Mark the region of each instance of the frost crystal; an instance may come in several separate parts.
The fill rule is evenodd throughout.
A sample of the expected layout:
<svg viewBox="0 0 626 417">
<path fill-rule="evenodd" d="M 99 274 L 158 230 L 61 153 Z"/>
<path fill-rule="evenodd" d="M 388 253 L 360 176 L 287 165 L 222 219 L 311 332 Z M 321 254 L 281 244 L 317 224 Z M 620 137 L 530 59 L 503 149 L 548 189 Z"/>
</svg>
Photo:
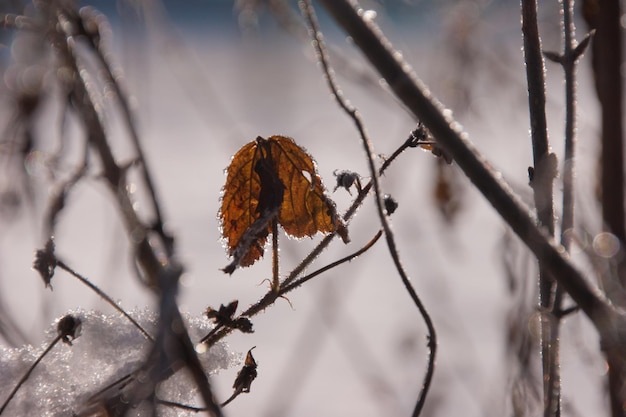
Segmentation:
<svg viewBox="0 0 626 417">
<path fill-rule="evenodd" d="M 32 415 L 51 417 L 71 415 L 80 409 L 86 399 L 109 384 L 137 369 L 145 358 L 151 343 L 129 321 L 119 314 L 106 315 L 95 311 L 87 311 L 79 309 L 68 312 L 82 321 L 81 335 L 72 341 L 72 346 L 58 342 L 29 376 L 5 410 L 7 416 Z M 0 348 L 0 385 L 1 389 L 0 403 L 4 402 L 5 397 L 56 336 L 58 319 L 50 327 L 40 347 L 25 346 L 17 349 Z M 186 372 L 178 372 L 160 386 L 158 394 L 163 400 L 192 404 L 196 399 L 196 387 Z M 199 356 L 206 373 L 213 373 L 236 365 L 241 355 L 230 353 L 225 343 L 219 343 Z M 184 315 L 192 340 L 198 340 L 210 331 L 210 325 L 206 319 Z M 147 310 L 139 310 L 130 313 L 142 327 L 152 334 L 156 334 L 157 315 Z M 181 410 L 166 409 L 163 416 L 188 415 Z"/>
</svg>

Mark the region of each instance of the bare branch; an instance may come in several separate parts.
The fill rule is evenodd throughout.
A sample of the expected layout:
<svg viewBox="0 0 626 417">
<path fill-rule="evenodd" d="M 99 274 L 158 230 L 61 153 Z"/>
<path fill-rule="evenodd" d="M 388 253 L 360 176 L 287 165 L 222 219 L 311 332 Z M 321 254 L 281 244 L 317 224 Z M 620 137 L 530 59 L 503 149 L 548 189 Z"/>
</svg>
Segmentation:
<svg viewBox="0 0 626 417">
<path fill-rule="evenodd" d="M 556 175 L 556 156 L 550 153 L 546 117 L 545 70 L 541 47 L 537 18 L 537 0 L 522 0 L 521 5 L 523 41 L 527 83 L 534 168 L 530 183 L 533 189 L 534 200 L 539 223 L 552 238 L 555 232 L 554 218 L 553 182 Z M 541 260 L 539 260 L 539 301 L 541 314 L 541 353 L 543 377 L 544 409 L 544 417 L 557 417 L 560 413 L 560 402 L 558 344 L 551 344 L 558 332 L 558 321 L 550 317 L 556 289 L 556 282 L 546 271 Z"/>
</svg>

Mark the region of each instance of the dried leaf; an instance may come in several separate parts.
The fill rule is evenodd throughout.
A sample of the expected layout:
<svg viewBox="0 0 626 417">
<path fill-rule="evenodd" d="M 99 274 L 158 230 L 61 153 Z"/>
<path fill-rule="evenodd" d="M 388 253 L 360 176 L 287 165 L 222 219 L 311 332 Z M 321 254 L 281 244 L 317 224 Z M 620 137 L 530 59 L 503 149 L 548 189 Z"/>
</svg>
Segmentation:
<svg viewBox="0 0 626 417">
<path fill-rule="evenodd" d="M 226 305 L 221 304 L 219 309 L 217 310 L 211 307 L 208 307 L 205 313 L 208 319 L 212 319 L 217 325 L 224 321 L 232 320 L 238 306 L 238 300 L 235 300 L 230 303 Z"/>
<path fill-rule="evenodd" d="M 211 307 L 208 307 L 205 313 L 208 319 L 212 320 L 217 325 L 238 329 L 244 333 L 254 333 L 253 326 L 249 319 L 245 317 L 233 318 L 238 305 L 238 300 L 235 300 L 227 305 L 222 304 L 218 310 Z"/>
<path fill-rule="evenodd" d="M 325 233 L 337 232 L 347 244 L 349 240 L 346 228 L 336 212 L 335 204 L 326 195 L 321 179 L 317 173 L 313 159 L 290 138 L 281 136 L 272 136 L 267 139 L 259 137 L 254 141 L 245 145 L 235 154 L 227 171 L 227 179 L 223 192 L 220 216 L 222 227 L 222 236 L 226 241 L 229 253 L 234 259 L 223 271 L 232 273 L 238 265 L 249 266 L 262 257 L 267 237 L 271 230 L 271 222 L 275 217 L 288 235 L 298 238 L 314 235 L 318 232 Z"/>
<path fill-rule="evenodd" d="M 271 148 L 274 165 L 280 179 L 286 187 L 284 200 L 278 216 L 279 223 L 288 235 L 298 238 L 314 236 L 317 232 L 326 233 L 337 232 L 345 242 L 349 241 L 346 229 L 336 212 L 335 204 L 326 196 L 324 187 L 315 167 L 315 163 L 305 150 L 300 147 L 290 138 L 279 136 L 273 136 L 262 142 L 265 147 Z"/>
<path fill-rule="evenodd" d="M 233 256 L 233 261 L 223 270 L 231 274 L 238 265 L 249 266 L 262 257 L 266 240 L 269 233 L 269 225 L 272 219 L 277 215 L 283 201 L 284 186 L 278 177 L 272 163 L 271 154 L 266 154 L 265 149 L 258 146 L 259 139 L 241 148 L 234 156 L 228 169 L 227 181 L 223 192 L 220 216 L 222 223 L 222 236 L 226 240 L 229 250 L 229 254 Z"/>
<path fill-rule="evenodd" d="M 250 388 L 253 381 L 257 375 L 257 364 L 252 354 L 252 350 L 256 347 L 252 347 L 247 353 L 244 364 L 242 368 L 239 372 L 233 385 L 233 388 L 238 391 L 245 392 L 250 392 Z"/>
<path fill-rule="evenodd" d="M 242 393 L 249 393 L 252 382 L 257 378 L 257 363 L 252 355 L 252 351 L 256 346 L 250 349 L 247 354 L 245 360 L 244 365 L 238 373 L 233 385 L 234 393 L 219 406 L 224 407 L 234 400 L 238 396 Z"/>
</svg>

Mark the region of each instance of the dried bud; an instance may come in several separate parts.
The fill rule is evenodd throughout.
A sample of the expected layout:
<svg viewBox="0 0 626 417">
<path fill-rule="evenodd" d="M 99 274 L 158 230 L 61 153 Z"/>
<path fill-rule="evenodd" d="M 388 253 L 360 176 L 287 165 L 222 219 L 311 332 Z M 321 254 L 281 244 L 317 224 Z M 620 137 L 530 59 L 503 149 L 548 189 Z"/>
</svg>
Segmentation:
<svg viewBox="0 0 626 417">
<path fill-rule="evenodd" d="M 385 209 L 387 213 L 387 215 L 389 215 L 393 214 L 398 207 L 398 203 L 388 194 L 387 193 L 384 197 L 383 201 Z"/>
<path fill-rule="evenodd" d="M 345 188 L 351 195 L 350 188 L 354 185 L 356 185 L 358 191 L 361 191 L 360 177 L 358 173 L 344 170 L 339 172 L 335 171 L 334 172 L 337 182 L 335 187 L 333 191 L 334 192 L 339 188 Z"/>
<path fill-rule="evenodd" d="M 55 247 L 52 236 L 47 242 L 43 250 L 41 249 L 36 251 L 35 261 L 33 263 L 33 269 L 39 272 L 46 286 L 52 288 L 51 284 L 51 280 L 54 274 L 55 268 L 57 264 L 57 260 L 54 253 Z"/>
<path fill-rule="evenodd" d="M 72 340 L 75 340 L 80 334 L 81 320 L 78 318 L 71 315 L 67 315 L 61 318 L 57 326 L 57 331 L 60 336 L 62 341 L 67 344 L 72 345 Z"/>
</svg>

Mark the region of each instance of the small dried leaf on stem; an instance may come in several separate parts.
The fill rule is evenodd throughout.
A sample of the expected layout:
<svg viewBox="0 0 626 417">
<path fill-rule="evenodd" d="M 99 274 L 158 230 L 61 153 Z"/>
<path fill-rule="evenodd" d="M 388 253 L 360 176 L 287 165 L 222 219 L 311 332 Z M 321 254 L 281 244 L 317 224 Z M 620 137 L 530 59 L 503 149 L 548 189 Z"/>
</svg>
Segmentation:
<svg viewBox="0 0 626 417">
<path fill-rule="evenodd" d="M 237 329 L 245 333 L 254 333 L 253 326 L 249 319 L 245 317 L 241 317 L 233 318 L 238 305 L 238 300 L 234 300 L 226 306 L 222 304 L 218 310 L 213 309 L 212 307 L 208 307 L 205 313 L 208 319 L 212 320 L 218 326 L 223 326 Z"/>
<path fill-rule="evenodd" d="M 222 408 L 231 402 L 241 393 L 249 393 L 252 383 L 257 376 L 257 365 L 252 353 L 253 347 L 248 352 L 245 359 L 244 365 L 237 375 L 233 386 L 234 392 L 229 398 L 220 405 Z"/>
</svg>

